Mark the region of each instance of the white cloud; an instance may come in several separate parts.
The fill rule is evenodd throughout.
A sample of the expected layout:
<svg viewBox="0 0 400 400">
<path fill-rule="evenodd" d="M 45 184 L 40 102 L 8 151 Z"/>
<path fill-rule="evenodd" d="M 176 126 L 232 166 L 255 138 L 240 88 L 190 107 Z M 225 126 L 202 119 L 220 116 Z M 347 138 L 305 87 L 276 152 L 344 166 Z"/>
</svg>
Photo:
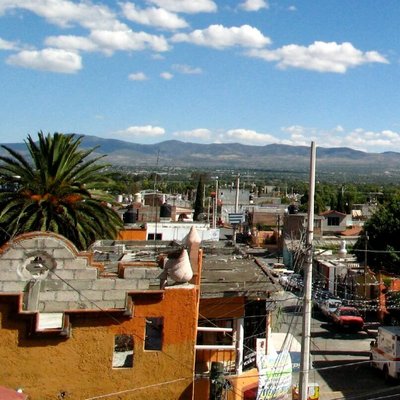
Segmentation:
<svg viewBox="0 0 400 400">
<path fill-rule="evenodd" d="M 389 130 L 385 130 L 376 132 L 372 131 L 368 131 L 361 128 L 357 128 L 351 132 L 346 135 L 343 139 L 346 146 L 366 151 L 369 150 L 374 152 L 389 148 L 393 149 L 393 151 L 398 151 L 400 148 L 400 134 L 396 132 Z"/>
<path fill-rule="evenodd" d="M 74 24 L 78 24 L 89 29 L 121 29 L 125 26 L 117 20 L 115 13 L 110 10 L 107 6 L 103 5 L 93 4 L 90 0 L 77 2 L 66 0 L 5 0 L 0 5 L 0 13 L 8 10 L 17 9 L 24 9 L 44 18 L 48 21 L 62 27 L 68 27 Z"/>
<path fill-rule="evenodd" d="M 236 141 L 251 145 L 264 144 L 275 143 L 279 140 L 270 134 L 260 133 L 253 130 L 243 129 L 232 129 L 222 134 L 222 141 Z"/>
<path fill-rule="evenodd" d="M 0 50 L 17 50 L 18 48 L 17 44 L 14 42 L 8 41 L 1 38 L 0 39 Z"/>
<path fill-rule="evenodd" d="M 198 67 L 193 67 L 189 65 L 183 64 L 174 64 L 171 68 L 178 72 L 184 74 L 202 74 L 202 69 Z"/>
<path fill-rule="evenodd" d="M 45 39 L 45 44 L 48 46 L 59 48 L 66 50 L 73 51 L 85 51 L 89 52 L 94 51 L 98 51 L 100 50 L 98 46 L 94 41 L 86 37 L 70 35 L 61 35 L 59 36 L 50 36 Z"/>
<path fill-rule="evenodd" d="M 202 128 L 198 128 L 198 129 L 174 132 L 173 135 L 179 138 L 191 139 L 195 139 L 208 140 L 212 138 L 212 132 L 208 129 Z"/>
<path fill-rule="evenodd" d="M 135 32 L 129 29 L 125 30 L 120 30 L 110 31 L 98 30 L 92 31 L 89 37 L 69 35 L 54 36 L 48 37 L 45 41 L 46 45 L 72 51 L 89 51 L 87 52 L 99 51 L 111 56 L 116 51 L 139 51 L 147 49 L 158 52 L 163 52 L 169 50 L 169 44 L 163 36 L 152 35 L 145 32 Z"/>
<path fill-rule="evenodd" d="M 267 1 L 263 0 L 245 0 L 244 2 L 239 5 L 239 7 L 246 11 L 252 12 L 254 11 L 258 11 L 261 9 L 265 9 L 269 8 Z"/>
<path fill-rule="evenodd" d="M 211 47 L 221 49 L 235 46 L 239 46 L 253 48 L 260 48 L 271 43 L 271 40 L 263 35 L 258 29 L 247 25 L 243 25 L 239 27 L 230 27 L 228 28 L 221 25 L 212 25 L 203 30 L 196 30 L 190 33 L 181 33 L 175 34 L 172 38 L 172 42 L 187 42 L 202 46 Z"/>
<path fill-rule="evenodd" d="M 344 73 L 349 69 L 368 63 L 388 63 L 387 59 L 376 51 L 371 51 L 363 52 L 355 48 L 352 44 L 347 42 L 340 44 L 333 42 L 325 42 L 317 41 L 307 47 L 292 44 L 284 46 L 276 50 L 258 49 L 252 49 L 247 53 L 249 56 L 261 58 L 267 61 L 275 61 L 280 68 L 284 69 L 290 67 L 316 71 L 321 72 Z"/>
<path fill-rule="evenodd" d="M 91 32 L 90 39 L 103 51 L 111 55 L 115 51 L 137 51 L 146 49 L 150 49 L 157 52 L 169 51 L 169 47 L 168 43 L 164 37 L 149 34 L 145 32 L 135 32 L 129 29 L 129 30 L 112 31 L 104 30 L 96 30 Z"/>
<path fill-rule="evenodd" d="M 49 48 L 38 51 L 34 50 L 26 50 L 10 56 L 7 59 L 7 64 L 33 69 L 61 73 L 74 73 L 78 71 L 82 68 L 82 62 L 81 58 L 78 54 L 60 49 L 55 49 Z"/>
<path fill-rule="evenodd" d="M 145 9 L 140 9 L 136 7 L 134 3 L 124 3 L 121 7 L 126 18 L 132 21 L 145 25 L 161 28 L 169 29 L 173 30 L 185 28 L 188 26 L 187 22 L 183 19 L 176 15 L 176 14 L 162 8 L 153 7 Z"/>
<path fill-rule="evenodd" d="M 166 80 L 171 80 L 173 78 L 173 74 L 172 74 L 169 72 L 162 72 L 160 75 L 160 77 Z"/>
<path fill-rule="evenodd" d="M 132 126 L 125 129 L 114 132 L 114 134 L 128 140 L 132 138 L 133 139 L 151 137 L 162 137 L 165 133 L 165 129 L 161 127 L 149 125 L 143 126 Z"/>
<path fill-rule="evenodd" d="M 148 78 L 145 73 L 141 72 L 136 72 L 138 73 L 132 73 L 128 75 L 128 79 L 130 80 L 137 81 L 144 81 L 148 79 Z"/>
<path fill-rule="evenodd" d="M 191 14 L 205 12 L 217 12 L 217 6 L 215 2 L 211 0 L 150 0 L 148 1 L 160 7 L 173 12 L 184 13 L 189 13 Z"/>
<path fill-rule="evenodd" d="M 297 9 L 295 5 L 292 5 L 288 7 L 288 11 L 293 11 L 291 12 L 297 11 Z"/>
<path fill-rule="evenodd" d="M 400 133 L 390 130 L 374 131 L 357 128 L 349 132 L 340 125 L 327 130 L 305 127 L 297 125 L 282 128 L 283 132 L 289 135 L 289 138 L 280 140 L 280 143 L 292 145 L 302 145 L 309 146 L 311 141 L 315 141 L 317 145 L 329 148 L 336 147 L 347 147 L 363 151 L 376 152 L 384 151 L 386 149 L 390 148 L 396 151 L 400 151 Z"/>
</svg>

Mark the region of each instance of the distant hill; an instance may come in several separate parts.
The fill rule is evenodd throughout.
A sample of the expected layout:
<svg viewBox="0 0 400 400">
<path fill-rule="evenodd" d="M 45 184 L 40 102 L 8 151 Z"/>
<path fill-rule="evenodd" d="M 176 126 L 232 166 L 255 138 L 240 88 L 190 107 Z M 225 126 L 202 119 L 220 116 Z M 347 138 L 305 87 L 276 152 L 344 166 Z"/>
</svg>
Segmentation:
<svg viewBox="0 0 400 400">
<path fill-rule="evenodd" d="M 292 171 L 304 171 L 309 168 L 310 148 L 306 146 L 294 146 L 275 144 L 260 146 L 245 145 L 236 143 L 210 144 L 204 144 L 190 143 L 173 140 L 164 141 L 156 144 L 141 144 L 112 139 L 105 139 L 94 136 L 83 136 L 82 146 L 86 148 L 97 147 L 96 154 L 104 154 L 108 156 L 104 160 L 114 165 L 138 167 L 153 166 L 157 164 L 161 166 L 173 166 L 191 168 L 231 168 L 236 170 L 241 169 L 262 169 Z M 400 175 L 400 153 L 393 152 L 377 153 L 368 153 L 348 148 L 329 148 L 317 147 L 317 167 L 320 171 L 343 173 L 347 172 L 378 175 L 383 174 Z M 21 152 L 25 152 L 25 144 L 17 143 L 8 143 L 9 147 Z M 0 153 L 4 154 L 1 148 Z"/>
</svg>

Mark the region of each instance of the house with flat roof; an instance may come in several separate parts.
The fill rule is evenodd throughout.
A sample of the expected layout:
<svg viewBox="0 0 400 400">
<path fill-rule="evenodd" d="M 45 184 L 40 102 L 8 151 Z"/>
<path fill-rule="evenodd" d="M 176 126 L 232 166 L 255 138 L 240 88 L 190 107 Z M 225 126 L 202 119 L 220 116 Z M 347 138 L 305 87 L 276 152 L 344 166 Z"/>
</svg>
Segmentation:
<svg viewBox="0 0 400 400">
<path fill-rule="evenodd" d="M 173 242 L 138 247 L 133 243 L 96 243 L 90 251 L 79 252 L 71 242 L 54 233 L 33 232 L 14 238 L 0 249 L 0 354 L 2 361 L 0 377 L 1 384 L 11 388 L 23 388 L 30 399 L 92 399 L 116 396 L 121 399 L 192 399 L 194 392 L 196 345 L 200 279 L 202 255 L 198 242 L 187 241 L 185 248 Z"/>
</svg>

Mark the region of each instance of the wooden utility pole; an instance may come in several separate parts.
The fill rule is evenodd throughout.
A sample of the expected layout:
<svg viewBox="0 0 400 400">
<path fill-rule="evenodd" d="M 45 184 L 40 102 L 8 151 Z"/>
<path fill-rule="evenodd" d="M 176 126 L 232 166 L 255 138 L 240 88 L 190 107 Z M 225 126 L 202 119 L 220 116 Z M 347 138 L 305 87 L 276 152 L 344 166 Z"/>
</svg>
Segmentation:
<svg viewBox="0 0 400 400">
<path fill-rule="evenodd" d="M 234 212 L 237 213 L 238 213 L 239 203 L 239 192 L 240 178 L 240 174 L 238 174 L 236 180 L 236 188 L 235 201 Z M 235 224 L 233 224 L 233 243 L 236 244 L 237 229 L 237 225 Z"/>
<path fill-rule="evenodd" d="M 311 142 L 310 171 L 308 213 L 307 230 L 306 247 L 307 255 L 304 270 L 305 275 L 304 278 L 303 316 L 302 327 L 301 350 L 301 356 L 299 380 L 299 400 L 307 400 L 308 394 L 309 369 L 310 365 L 311 312 L 312 310 L 312 272 L 313 250 L 312 246 L 313 240 L 314 214 L 315 179 L 315 163 L 316 155 L 315 142 Z"/>
<path fill-rule="evenodd" d="M 221 400 L 223 392 L 225 380 L 223 374 L 223 363 L 219 362 L 212 362 L 211 366 L 210 377 L 210 387 L 209 400 Z"/>
</svg>

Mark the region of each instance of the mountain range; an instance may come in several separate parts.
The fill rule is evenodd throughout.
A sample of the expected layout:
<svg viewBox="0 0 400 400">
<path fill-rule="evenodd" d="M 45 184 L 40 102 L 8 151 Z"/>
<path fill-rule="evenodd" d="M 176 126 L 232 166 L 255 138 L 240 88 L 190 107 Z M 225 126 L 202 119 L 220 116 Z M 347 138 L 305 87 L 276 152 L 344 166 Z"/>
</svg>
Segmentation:
<svg viewBox="0 0 400 400">
<path fill-rule="evenodd" d="M 154 144 L 142 144 L 113 139 L 106 139 L 94 136 L 82 135 L 82 148 L 96 148 L 94 154 L 108 156 L 103 160 L 115 166 L 145 167 L 154 165 L 188 168 L 207 168 L 258 169 L 290 171 L 299 172 L 309 170 L 310 147 L 304 146 L 294 146 L 279 144 L 271 144 L 263 146 L 247 145 L 235 143 L 223 143 L 203 144 L 183 142 L 175 140 L 169 140 Z M 338 148 L 326 148 L 317 146 L 317 169 L 326 173 L 346 173 L 383 175 L 400 175 L 400 152 L 369 153 L 344 147 Z M 21 152 L 26 153 L 26 147 L 24 143 L 3 144 Z M 0 149 L 0 154 L 4 154 L 4 150 Z"/>
</svg>

